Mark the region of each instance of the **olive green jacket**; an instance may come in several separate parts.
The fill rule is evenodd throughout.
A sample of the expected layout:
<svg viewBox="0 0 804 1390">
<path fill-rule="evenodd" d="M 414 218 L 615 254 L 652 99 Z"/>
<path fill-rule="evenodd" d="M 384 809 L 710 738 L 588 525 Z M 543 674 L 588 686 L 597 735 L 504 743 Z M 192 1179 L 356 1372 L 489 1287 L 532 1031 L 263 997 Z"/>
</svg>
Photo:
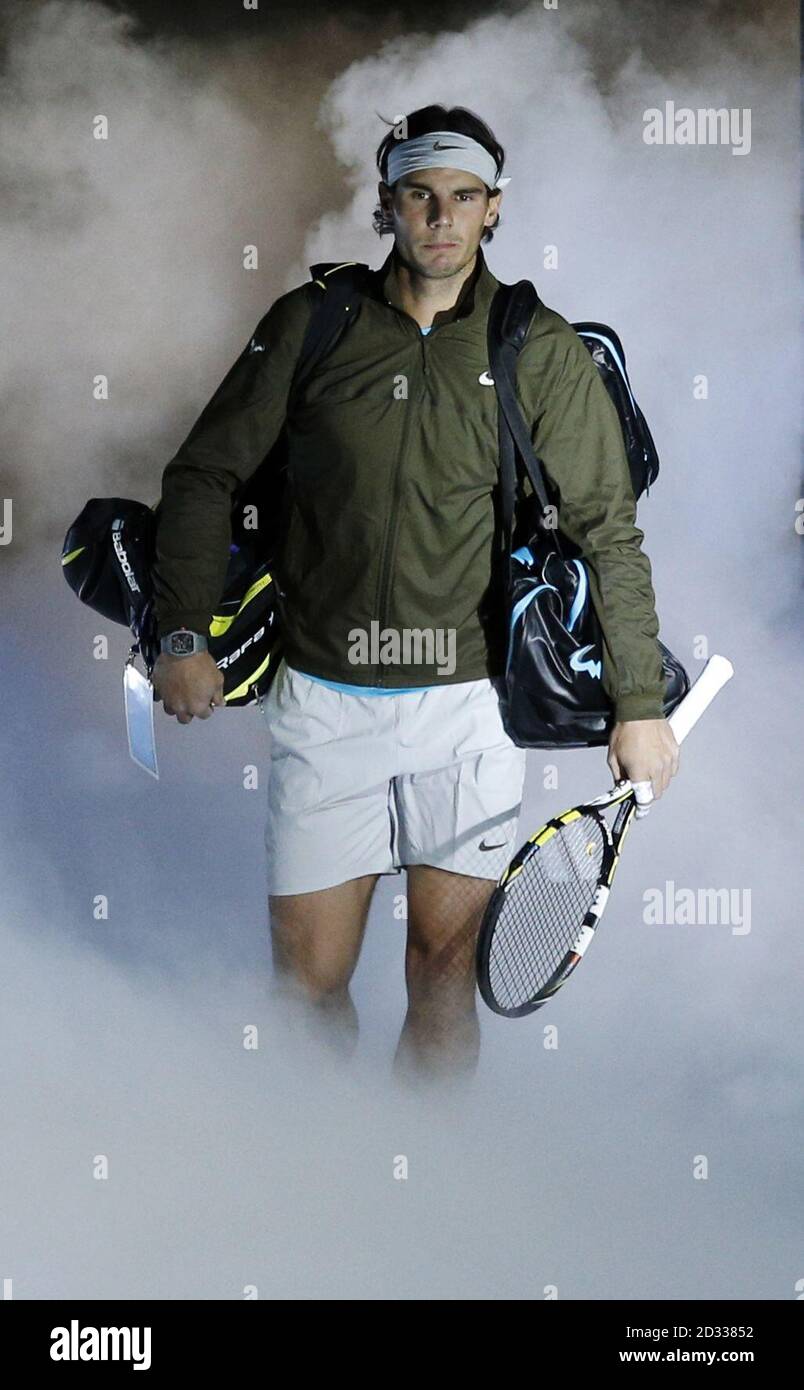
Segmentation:
<svg viewBox="0 0 804 1390">
<path fill-rule="evenodd" d="M 310 674 L 355 685 L 406 687 L 474 680 L 503 672 L 506 631 L 497 590 L 499 565 L 497 396 L 489 375 L 486 333 L 489 306 L 498 283 L 479 248 L 476 266 L 451 310 L 437 314 L 427 336 L 412 317 L 387 303 L 382 291 L 395 251 L 375 274 L 357 318 L 313 376 L 287 420 L 288 478 L 282 524 L 283 546 L 275 564 L 287 664 Z M 517 363 L 517 393 L 558 509 L 559 529 L 582 549 L 603 634 L 603 684 L 621 721 L 661 717 L 664 688 L 651 569 L 635 519 L 635 502 L 617 413 L 582 340 L 560 314 L 540 304 Z M 206 633 L 224 582 L 229 553 L 231 493 L 256 470 L 285 424 L 290 383 L 317 288 L 311 281 L 277 298 L 164 472 L 154 580 L 159 637 L 179 626 Z M 444 656 L 423 645 L 409 664 L 383 664 L 375 644 L 368 664 L 354 665 L 355 633 L 389 630 L 454 632 L 455 669 L 444 675 Z"/>
</svg>

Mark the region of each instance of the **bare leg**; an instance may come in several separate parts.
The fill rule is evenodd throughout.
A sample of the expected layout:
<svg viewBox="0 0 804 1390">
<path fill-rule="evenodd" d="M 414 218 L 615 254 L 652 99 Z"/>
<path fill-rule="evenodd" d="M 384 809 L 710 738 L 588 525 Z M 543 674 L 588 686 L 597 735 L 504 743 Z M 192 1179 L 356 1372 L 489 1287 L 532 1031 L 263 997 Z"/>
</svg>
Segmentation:
<svg viewBox="0 0 804 1390">
<path fill-rule="evenodd" d="M 475 1072 L 479 1056 L 480 1036 L 476 1005 L 475 947 L 482 915 L 495 886 L 494 880 L 474 878 L 429 866 L 417 865 L 408 868 L 408 930 L 406 954 L 406 979 L 408 994 L 408 1010 L 395 1059 L 394 1073 L 399 1077 L 470 1076 Z"/>
<path fill-rule="evenodd" d="M 357 1044 L 358 1017 L 348 988 L 359 957 L 371 899 L 379 875 L 367 875 L 327 889 L 300 894 L 271 896 L 269 900 L 272 950 L 277 992 L 300 1007 L 316 1033 L 325 1037 L 341 1055 L 350 1056 Z"/>
</svg>

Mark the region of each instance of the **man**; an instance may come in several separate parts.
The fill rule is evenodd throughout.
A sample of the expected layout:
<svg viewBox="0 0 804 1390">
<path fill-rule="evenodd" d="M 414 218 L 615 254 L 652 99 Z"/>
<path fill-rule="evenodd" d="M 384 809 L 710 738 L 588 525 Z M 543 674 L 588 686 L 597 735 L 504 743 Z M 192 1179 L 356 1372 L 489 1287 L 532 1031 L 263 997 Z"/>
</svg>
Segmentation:
<svg viewBox="0 0 804 1390">
<path fill-rule="evenodd" d="M 424 1075 L 472 1072 L 479 1052 L 473 951 L 482 911 L 514 846 L 526 759 L 503 730 L 498 695 L 505 645 L 495 573 L 498 479 L 496 395 L 488 371 L 485 325 L 496 284 L 480 247 L 500 218 L 503 153 L 487 126 L 469 111 L 435 106 L 414 113 L 379 146 L 379 231 L 393 230 L 394 246 L 362 300 L 358 317 L 316 371 L 287 417 L 288 475 L 278 579 L 284 658 L 262 708 L 272 737 L 267 846 L 274 961 L 279 977 L 342 1037 L 354 1041 L 358 1024 L 349 992 L 378 875 L 407 869 L 407 1014 L 397 1054 L 397 1069 Z M 560 499 L 559 526 L 584 551 L 605 643 L 604 685 L 616 705 L 608 759 L 613 775 L 649 783 L 658 798 L 678 767 L 678 746 L 662 713 L 663 683 L 649 561 L 643 552 L 619 421 L 587 350 L 565 319 L 540 304 L 518 362 L 518 389 L 535 448 Z M 155 581 L 162 654 L 152 674 L 156 695 L 181 724 L 209 716 L 222 701 L 223 678 L 203 645 L 228 560 L 230 493 L 254 472 L 284 424 L 291 378 L 316 290 L 310 282 L 277 299 L 164 474 Z"/>
</svg>

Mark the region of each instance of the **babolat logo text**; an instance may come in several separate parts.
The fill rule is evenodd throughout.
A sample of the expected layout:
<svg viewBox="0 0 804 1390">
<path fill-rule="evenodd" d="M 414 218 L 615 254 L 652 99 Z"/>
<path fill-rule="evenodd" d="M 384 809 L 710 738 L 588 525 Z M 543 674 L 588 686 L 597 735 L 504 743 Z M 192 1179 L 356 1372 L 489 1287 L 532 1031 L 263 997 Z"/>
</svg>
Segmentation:
<svg viewBox="0 0 804 1390">
<path fill-rule="evenodd" d="M 456 668 L 455 649 L 456 629 L 380 628 L 379 621 L 372 621 L 368 629 L 354 628 L 349 631 L 348 661 L 354 665 L 394 665 L 415 666 L 419 665 L 436 666 L 440 675 L 453 674 Z"/>
<path fill-rule="evenodd" d="M 112 523 L 112 535 L 113 545 L 120 565 L 126 577 L 127 582 L 132 592 L 141 592 L 123 546 L 121 533 L 122 521 L 118 519 Z"/>
<path fill-rule="evenodd" d="M 264 635 L 267 627 L 263 624 L 255 633 L 250 636 L 236 649 L 216 662 L 219 669 L 226 670 L 229 666 L 234 664 L 243 653 L 251 646 L 260 641 Z"/>
<path fill-rule="evenodd" d="M 145 1370 L 151 1367 L 151 1327 L 80 1327 L 78 1320 L 73 1318 L 69 1327 L 61 1326 L 54 1327 L 51 1332 L 50 1358 L 55 1361 L 129 1361 L 133 1363 L 132 1370 Z"/>
</svg>

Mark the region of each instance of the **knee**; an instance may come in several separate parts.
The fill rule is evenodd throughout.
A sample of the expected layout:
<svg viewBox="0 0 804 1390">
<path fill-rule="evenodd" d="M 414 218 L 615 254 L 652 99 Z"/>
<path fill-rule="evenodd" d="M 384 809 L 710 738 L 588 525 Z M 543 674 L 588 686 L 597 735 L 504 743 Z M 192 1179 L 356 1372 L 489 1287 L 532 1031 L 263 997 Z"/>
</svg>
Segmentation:
<svg viewBox="0 0 804 1390">
<path fill-rule="evenodd" d="M 323 962 L 308 961 L 302 962 L 297 961 L 277 971 L 278 980 L 285 992 L 302 1001 L 324 1011 L 328 1009 L 337 1009 L 348 996 L 349 977 L 344 978 L 343 973 L 329 967 Z"/>
<path fill-rule="evenodd" d="M 417 978 L 436 978 L 443 970 L 443 953 L 434 941 L 423 938 L 413 938 L 409 937 L 406 948 L 406 967 L 409 973 Z"/>
<path fill-rule="evenodd" d="M 464 1002 L 474 995 L 475 975 L 473 943 L 464 938 L 444 943 L 426 939 L 409 939 L 406 955 L 406 974 L 410 1001 L 425 1003 L 433 999 L 443 1005 L 453 999 Z"/>
<path fill-rule="evenodd" d="M 308 1003 L 323 1012 L 331 1011 L 336 1012 L 344 1007 L 350 1000 L 348 979 L 332 975 L 325 971 L 319 971 L 305 977 L 302 986 Z"/>
</svg>

